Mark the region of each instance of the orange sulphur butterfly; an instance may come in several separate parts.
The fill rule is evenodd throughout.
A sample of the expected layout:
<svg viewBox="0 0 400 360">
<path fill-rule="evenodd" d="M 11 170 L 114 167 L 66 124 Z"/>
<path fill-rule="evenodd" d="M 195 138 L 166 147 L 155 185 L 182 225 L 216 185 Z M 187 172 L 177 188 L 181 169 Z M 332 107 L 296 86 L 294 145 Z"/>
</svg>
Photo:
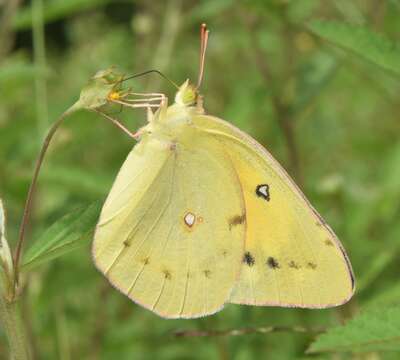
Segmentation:
<svg viewBox="0 0 400 360">
<path fill-rule="evenodd" d="M 338 239 L 283 169 L 267 150 L 248 135 L 221 119 L 204 113 L 197 89 L 187 81 L 180 88 L 171 107 L 163 100 L 159 109 L 154 113 L 149 111 L 149 123 L 137 132 L 139 141 L 127 157 L 104 204 L 96 230 L 92 250 L 95 264 L 114 286 L 135 302 L 165 318 L 194 318 L 209 315 L 221 310 L 226 303 L 311 308 L 325 308 L 342 304 L 350 299 L 354 291 L 354 277 L 348 257 Z M 208 33 L 203 25 L 199 84 L 201 80 Z"/>
</svg>

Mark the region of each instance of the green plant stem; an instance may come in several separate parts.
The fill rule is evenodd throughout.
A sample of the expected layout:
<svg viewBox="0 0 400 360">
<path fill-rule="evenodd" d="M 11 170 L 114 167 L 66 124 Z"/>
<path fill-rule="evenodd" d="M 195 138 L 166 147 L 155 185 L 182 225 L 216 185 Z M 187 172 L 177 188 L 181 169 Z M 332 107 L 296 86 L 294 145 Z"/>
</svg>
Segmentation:
<svg viewBox="0 0 400 360">
<path fill-rule="evenodd" d="M 16 360 L 23 360 L 31 358 L 30 354 L 30 350 L 28 345 L 27 338 L 22 322 L 17 302 L 10 302 L 6 300 L 2 293 L 0 296 L 0 318 L 1 324 L 5 333 L 7 337 L 10 349 L 11 359 Z"/>
<path fill-rule="evenodd" d="M 60 116 L 58 120 L 54 123 L 48 132 L 42 146 L 36 163 L 34 172 L 28 192 L 19 233 L 19 239 L 16 248 L 14 256 L 15 281 L 15 285 L 19 284 L 18 283 L 19 271 L 19 266 L 22 249 L 25 237 L 26 229 L 28 225 L 31 209 L 32 207 L 33 195 L 35 191 L 38 177 L 44 158 L 51 140 L 59 127 L 62 124 L 66 117 L 77 109 L 73 106 Z"/>
</svg>

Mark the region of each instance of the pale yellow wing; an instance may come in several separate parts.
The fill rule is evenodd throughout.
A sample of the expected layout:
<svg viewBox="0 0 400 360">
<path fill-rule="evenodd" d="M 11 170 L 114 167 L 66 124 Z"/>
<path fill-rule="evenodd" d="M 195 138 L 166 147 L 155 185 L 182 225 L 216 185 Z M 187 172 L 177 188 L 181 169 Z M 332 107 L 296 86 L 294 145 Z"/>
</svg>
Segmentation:
<svg viewBox="0 0 400 360">
<path fill-rule="evenodd" d="M 339 305 L 347 301 L 354 293 L 354 279 L 350 263 L 339 241 L 333 232 L 309 203 L 301 192 L 282 168 L 263 147 L 250 137 L 231 125 L 217 118 L 206 116 L 197 116 L 194 121 L 197 127 L 219 141 L 232 159 L 244 193 L 246 208 L 247 229 L 245 250 L 240 277 L 233 291 L 230 302 L 242 304 L 287 306 L 315 308 L 321 308 Z"/>
<path fill-rule="evenodd" d="M 228 300 L 235 282 L 239 275 L 244 247 L 245 223 L 238 220 L 244 213 L 244 199 L 234 168 L 228 156 L 219 150 L 219 142 L 199 136 L 192 139 L 184 145 L 179 143 L 172 146 L 151 138 L 141 142 L 133 149 L 120 171 L 102 211 L 93 244 L 93 256 L 96 265 L 115 287 L 139 304 L 164 317 L 171 318 L 193 318 L 211 314 L 221 309 Z"/>
</svg>

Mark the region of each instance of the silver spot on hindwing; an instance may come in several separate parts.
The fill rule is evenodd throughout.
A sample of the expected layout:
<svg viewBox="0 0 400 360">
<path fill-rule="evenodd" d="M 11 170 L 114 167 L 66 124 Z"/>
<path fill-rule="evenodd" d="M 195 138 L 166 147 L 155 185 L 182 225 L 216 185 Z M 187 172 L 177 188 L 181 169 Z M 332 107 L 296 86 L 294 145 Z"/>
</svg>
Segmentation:
<svg viewBox="0 0 400 360">
<path fill-rule="evenodd" d="M 195 224 L 196 218 L 196 217 L 193 213 L 189 212 L 184 216 L 184 221 L 187 226 L 191 227 Z"/>
</svg>

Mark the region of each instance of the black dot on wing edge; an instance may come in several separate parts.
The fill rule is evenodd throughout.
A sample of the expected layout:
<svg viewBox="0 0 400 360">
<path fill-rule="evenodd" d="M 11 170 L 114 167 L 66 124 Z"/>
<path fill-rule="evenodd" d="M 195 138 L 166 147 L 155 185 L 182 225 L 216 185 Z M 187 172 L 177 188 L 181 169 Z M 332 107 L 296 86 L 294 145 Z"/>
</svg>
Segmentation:
<svg viewBox="0 0 400 360">
<path fill-rule="evenodd" d="M 266 200 L 266 201 L 270 201 L 270 188 L 268 184 L 259 184 L 258 186 L 257 184 L 256 190 L 255 192 L 257 196 L 262 198 Z"/>
</svg>

